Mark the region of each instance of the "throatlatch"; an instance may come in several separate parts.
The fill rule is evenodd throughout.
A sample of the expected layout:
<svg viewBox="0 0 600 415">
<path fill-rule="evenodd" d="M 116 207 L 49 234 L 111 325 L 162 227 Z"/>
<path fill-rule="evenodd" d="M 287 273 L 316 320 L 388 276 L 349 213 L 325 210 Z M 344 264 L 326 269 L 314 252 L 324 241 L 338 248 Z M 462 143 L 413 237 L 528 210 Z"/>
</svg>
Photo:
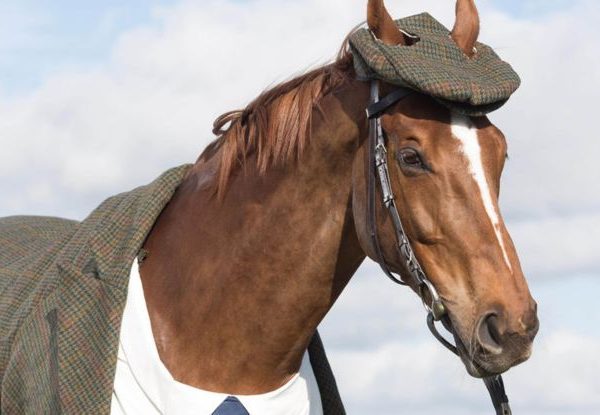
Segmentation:
<svg viewBox="0 0 600 415">
<path fill-rule="evenodd" d="M 366 110 L 369 123 L 369 139 L 366 164 L 367 168 L 367 222 L 371 239 L 371 243 L 379 264 L 384 272 L 393 282 L 403 285 L 409 285 L 400 278 L 393 275 L 386 262 L 378 238 L 376 225 L 377 221 L 375 204 L 376 196 L 375 181 L 379 182 L 384 205 L 390 215 L 394 226 L 399 252 L 404 261 L 428 313 L 427 324 L 434 337 L 453 353 L 459 356 L 458 348 L 442 336 L 437 329 L 435 322 L 440 321 L 447 331 L 456 338 L 453 327 L 443 303 L 434 286 L 428 278 L 415 255 L 402 224 L 396 205 L 389 174 L 386 145 L 380 117 L 390 107 L 415 92 L 406 88 L 399 88 L 380 100 L 378 81 L 374 79 L 371 83 L 370 104 Z M 496 411 L 496 415 L 512 415 L 502 377 L 499 375 L 483 379 L 487 388 Z"/>
</svg>

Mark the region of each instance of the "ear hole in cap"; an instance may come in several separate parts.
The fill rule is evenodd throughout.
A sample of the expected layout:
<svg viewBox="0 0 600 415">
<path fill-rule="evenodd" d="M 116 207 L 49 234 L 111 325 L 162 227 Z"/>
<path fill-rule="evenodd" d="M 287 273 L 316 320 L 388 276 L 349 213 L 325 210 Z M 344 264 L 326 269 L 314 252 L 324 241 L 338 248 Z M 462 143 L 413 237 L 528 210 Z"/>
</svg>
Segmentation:
<svg viewBox="0 0 600 415">
<path fill-rule="evenodd" d="M 408 32 L 402 29 L 399 29 L 400 34 L 404 37 L 404 41 L 401 43 L 397 45 L 399 46 L 412 46 L 420 41 L 421 39 L 419 36 Z M 378 38 L 376 34 L 371 30 L 369 30 L 369 31 L 375 40 L 382 43 L 387 44 L 384 40 Z"/>
<path fill-rule="evenodd" d="M 419 36 L 408 32 L 400 28 L 400 32 L 404 35 L 405 39 L 405 46 L 411 46 L 417 43 L 421 40 Z"/>
</svg>

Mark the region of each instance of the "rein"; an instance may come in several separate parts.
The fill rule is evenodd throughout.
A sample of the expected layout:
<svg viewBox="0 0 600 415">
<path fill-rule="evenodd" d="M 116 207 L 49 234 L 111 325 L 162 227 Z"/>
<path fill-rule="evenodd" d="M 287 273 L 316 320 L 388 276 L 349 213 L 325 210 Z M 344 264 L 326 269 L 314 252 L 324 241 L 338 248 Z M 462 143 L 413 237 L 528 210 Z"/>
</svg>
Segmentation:
<svg viewBox="0 0 600 415">
<path fill-rule="evenodd" d="M 378 81 L 374 80 L 371 84 L 370 91 L 370 103 L 366 110 L 367 118 L 369 122 L 369 139 L 366 164 L 367 168 L 367 224 L 372 246 L 378 263 L 387 277 L 397 284 L 408 285 L 405 281 L 393 275 L 385 260 L 378 237 L 376 228 L 377 218 L 375 206 L 376 194 L 376 181 L 379 182 L 384 204 L 392 220 L 396 236 L 398 252 L 404 261 L 411 277 L 417 288 L 420 297 L 428 313 L 427 324 L 434 337 L 453 353 L 459 357 L 458 347 L 442 337 L 436 327 L 435 322 L 440 321 L 446 330 L 458 340 L 444 305 L 436 289 L 427 276 L 416 257 L 405 231 L 397 207 L 391 185 L 387 160 L 387 152 L 384 134 L 381 123 L 381 115 L 393 105 L 411 95 L 415 91 L 405 88 L 399 88 L 380 100 Z M 488 390 L 497 415 L 512 415 L 502 377 L 499 375 L 485 378 L 484 382 Z"/>
</svg>

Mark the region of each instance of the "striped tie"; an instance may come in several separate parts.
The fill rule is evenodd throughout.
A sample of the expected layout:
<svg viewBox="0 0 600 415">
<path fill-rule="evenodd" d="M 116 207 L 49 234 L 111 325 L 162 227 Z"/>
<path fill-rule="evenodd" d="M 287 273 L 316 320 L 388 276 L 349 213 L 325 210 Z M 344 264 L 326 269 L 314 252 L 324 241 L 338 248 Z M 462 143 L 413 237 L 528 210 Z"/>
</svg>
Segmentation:
<svg viewBox="0 0 600 415">
<path fill-rule="evenodd" d="M 214 411 L 212 415 L 249 415 L 249 414 L 242 404 L 236 397 L 230 396 Z"/>
</svg>

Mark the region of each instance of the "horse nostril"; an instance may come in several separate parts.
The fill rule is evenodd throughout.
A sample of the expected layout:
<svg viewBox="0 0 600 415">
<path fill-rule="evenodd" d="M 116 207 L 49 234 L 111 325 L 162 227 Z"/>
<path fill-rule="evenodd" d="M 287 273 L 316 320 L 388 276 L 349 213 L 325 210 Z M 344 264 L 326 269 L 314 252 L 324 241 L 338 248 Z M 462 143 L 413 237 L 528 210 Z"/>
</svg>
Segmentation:
<svg viewBox="0 0 600 415">
<path fill-rule="evenodd" d="M 524 326 L 526 335 L 531 339 L 535 338 L 539 329 L 539 321 L 536 310 L 534 310 L 528 314 L 525 320 Z"/>
<path fill-rule="evenodd" d="M 501 335 L 498 328 L 498 319 L 496 314 L 492 313 L 484 317 L 480 322 L 477 333 L 479 342 L 482 348 L 488 352 L 494 354 L 501 354 L 503 349 L 501 339 Z"/>
</svg>

